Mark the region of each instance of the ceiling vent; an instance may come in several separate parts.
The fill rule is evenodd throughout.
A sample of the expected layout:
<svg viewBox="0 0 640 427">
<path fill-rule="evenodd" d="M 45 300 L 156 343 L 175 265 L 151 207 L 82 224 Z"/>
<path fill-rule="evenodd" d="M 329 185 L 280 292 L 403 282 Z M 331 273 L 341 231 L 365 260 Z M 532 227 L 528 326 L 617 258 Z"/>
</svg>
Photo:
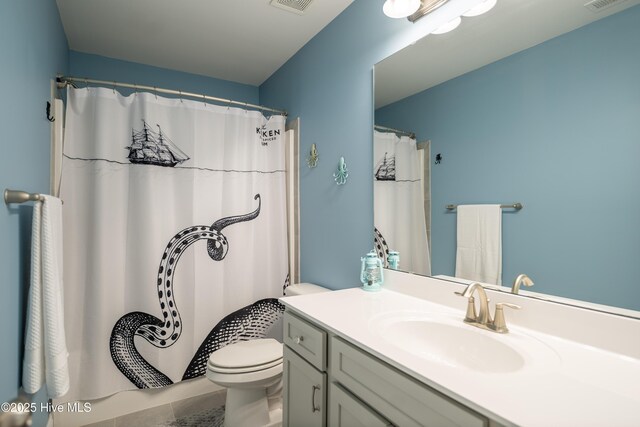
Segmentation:
<svg viewBox="0 0 640 427">
<path fill-rule="evenodd" d="M 627 0 L 594 0 L 585 4 L 584 6 L 591 11 L 596 13 L 608 8 L 622 3 Z"/>
<path fill-rule="evenodd" d="M 270 4 L 275 7 L 292 12 L 297 14 L 302 15 L 308 7 L 312 2 L 314 0 L 271 0 Z"/>
</svg>

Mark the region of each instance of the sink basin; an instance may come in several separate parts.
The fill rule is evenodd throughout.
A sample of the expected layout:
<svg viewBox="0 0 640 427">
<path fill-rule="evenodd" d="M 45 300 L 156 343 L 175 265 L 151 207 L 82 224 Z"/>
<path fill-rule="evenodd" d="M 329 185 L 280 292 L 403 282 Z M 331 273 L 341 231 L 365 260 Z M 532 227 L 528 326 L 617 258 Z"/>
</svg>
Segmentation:
<svg viewBox="0 0 640 427">
<path fill-rule="evenodd" d="M 414 355 L 439 364 L 455 368 L 461 368 L 483 373 L 510 373 L 534 366 L 541 362 L 547 365 L 558 360 L 557 354 L 538 340 L 518 333 L 498 334 L 463 323 L 461 319 L 452 319 L 445 315 L 441 316 L 418 314 L 396 313 L 389 315 L 383 315 L 372 321 L 371 327 L 384 340 L 390 344 Z"/>
</svg>

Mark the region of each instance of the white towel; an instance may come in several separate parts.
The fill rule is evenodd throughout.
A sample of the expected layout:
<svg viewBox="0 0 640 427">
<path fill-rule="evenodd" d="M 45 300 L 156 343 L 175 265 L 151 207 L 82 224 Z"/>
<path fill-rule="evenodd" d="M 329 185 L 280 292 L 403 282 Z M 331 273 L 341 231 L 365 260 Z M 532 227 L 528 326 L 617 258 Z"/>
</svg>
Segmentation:
<svg viewBox="0 0 640 427">
<path fill-rule="evenodd" d="M 48 396 L 52 398 L 66 394 L 69 388 L 69 372 L 67 360 L 68 356 L 64 328 L 62 281 L 62 200 L 49 196 L 44 196 L 44 202 L 35 202 L 33 212 L 32 236 L 31 281 L 28 300 L 24 359 L 23 364 L 23 387 L 27 393 L 35 393 L 46 383 Z"/>
<path fill-rule="evenodd" d="M 457 228 L 456 277 L 497 285 L 501 285 L 502 260 L 501 235 L 501 225 L 502 215 L 500 205 L 458 205 L 457 210 Z"/>
</svg>

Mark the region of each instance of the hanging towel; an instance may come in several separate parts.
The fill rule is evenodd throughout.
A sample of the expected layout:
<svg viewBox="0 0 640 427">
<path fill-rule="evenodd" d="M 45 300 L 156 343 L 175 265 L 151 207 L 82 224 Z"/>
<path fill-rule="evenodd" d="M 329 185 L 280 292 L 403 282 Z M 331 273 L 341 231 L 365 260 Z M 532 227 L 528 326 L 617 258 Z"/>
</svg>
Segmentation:
<svg viewBox="0 0 640 427">
<path fill-rule="evenodd" d="M 458 205 L 457 210 L 457 236 L 456 269 L 455 276 L 465 279 L 497 285 L 501 285 L 502 255 L 501 240 L 501 225 L 502 215 L 500 205 Z"/>
<path fill-rule="evenodd" d="M 49 196 L 44 196 L 44 201 L 35 203 L 33 211 L 32 236 L 31 281 L 27 311 L 25 350 L 23 365 L 23 387 L 27 393 L 35 393 L 46 383 L 48 396 L 51 398 L 63 396 L 69 390 L 69 372 L 67 360 L 68 356 L 64 330 L 62 283 L 62 200 Z"/>
</svg>

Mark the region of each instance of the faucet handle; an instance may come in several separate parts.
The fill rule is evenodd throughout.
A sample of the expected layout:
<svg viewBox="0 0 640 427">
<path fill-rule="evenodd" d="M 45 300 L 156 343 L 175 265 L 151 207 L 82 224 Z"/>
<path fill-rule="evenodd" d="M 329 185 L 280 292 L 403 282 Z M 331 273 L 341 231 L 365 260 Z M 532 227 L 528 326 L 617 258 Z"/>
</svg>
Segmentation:
<svg viewBox="0 0 640 427">
<path fill-rule="evenodd" d="M 522 307 L 516 304 L 502 302 L 500 303 L 496 303 L 496 309 L 501 309 L 506 306 L 507 307 L 514 309 L 521 309 Z"/>
<path fill-rule="evenodd" d="M 465 318 L 464 317 L 464 322 L 469 323 L 476 323 L 478 320 L 478 316 L 476 312 L 475 305 L 475 300 L 473 296 L 469 296 L 471 297 L 468 297 L 468 301 Z M 455 294 L 459 296 L 464 296 L 462 292 L 457 292 L 456 290 Z"/>
<path fill-rule="evenodd" d="M 504 306 L 514 309 L 521 309 L 521 306 L 515 304 L 507 303 L 496 303 L 496 307 L 494 316 L 494 320 L 488 325 L 490 329 L 496 332 L 501 333 L 506 333 L 509 331 L 506 325 L 503 309 Z"/>
</svg>

